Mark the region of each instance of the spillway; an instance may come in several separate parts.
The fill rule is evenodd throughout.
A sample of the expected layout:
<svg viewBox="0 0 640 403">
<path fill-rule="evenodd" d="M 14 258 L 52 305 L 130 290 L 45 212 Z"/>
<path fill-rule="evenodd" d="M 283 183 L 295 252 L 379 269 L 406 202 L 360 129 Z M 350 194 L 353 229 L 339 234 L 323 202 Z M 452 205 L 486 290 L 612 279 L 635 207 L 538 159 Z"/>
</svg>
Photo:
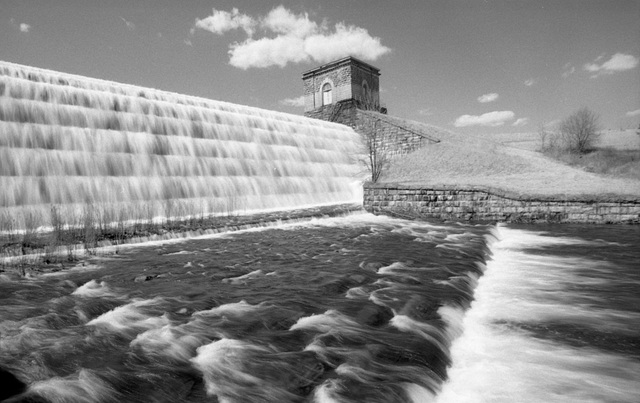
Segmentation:
<svg viewBox="0 0 640 403">
<path fill-rule="evenodd" d="M 58 206 L 69 211 L 80 211 L 87 206 L 101 209 L 108 217 L 125 218 L 248 211 L 283 209 L 360 201 L 361 192 L 356 160 L 361 148 L 360 137 L 349 127 L 299 116 L 19 65 L 0 61 L 0 208 L 5 219 L 10 216 L 14 226 L 48 225 L 51 206 Z"/>
</svg>

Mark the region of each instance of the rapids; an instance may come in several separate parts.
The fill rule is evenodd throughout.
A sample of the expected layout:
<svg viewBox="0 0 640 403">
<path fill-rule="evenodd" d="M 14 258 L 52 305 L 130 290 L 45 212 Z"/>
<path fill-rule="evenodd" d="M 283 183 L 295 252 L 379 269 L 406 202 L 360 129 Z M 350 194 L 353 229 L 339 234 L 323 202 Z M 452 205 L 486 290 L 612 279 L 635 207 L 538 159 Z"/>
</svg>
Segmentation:
<svg viewBox="0 0 640 403">
<path fill-rule="evenodd" d="M 422 402 L 431 400 L 446 377 L 451 342 L 460 332 L 462 315 L 471 302 L 474 287 L 483 270 L 492 230 L 491 226 L 436 225 L 361 214 L 209 236 L 203 238 L 132 246 L 111 257 L 95 258 L 75 269 L 27 279 L 7 274 L 0 276 L 0 368 L 23 383 L 24 393 L 7 401 L 14 402 L 383 402 Z"/>
</svg>

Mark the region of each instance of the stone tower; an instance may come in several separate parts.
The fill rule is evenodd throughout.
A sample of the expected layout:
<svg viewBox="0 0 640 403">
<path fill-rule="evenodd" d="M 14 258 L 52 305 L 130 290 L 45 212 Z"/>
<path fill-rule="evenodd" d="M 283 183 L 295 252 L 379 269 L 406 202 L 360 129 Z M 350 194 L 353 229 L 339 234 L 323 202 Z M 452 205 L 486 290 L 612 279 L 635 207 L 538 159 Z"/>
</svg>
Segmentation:
<svg viewBox="0 0 640 403">
<path fill-rule="evenodd" d="M 356 109 L 363 109 L 386 113 L 385 109 L 380 107 L 379 94 L 379 69 L 353 57 L 349 56 L 323 65 L 303 73 L 304 96 L 305 106 L 305 116 L 324 120 L 333 121 L 353 126 L 356 118 Z"/>
</svg>

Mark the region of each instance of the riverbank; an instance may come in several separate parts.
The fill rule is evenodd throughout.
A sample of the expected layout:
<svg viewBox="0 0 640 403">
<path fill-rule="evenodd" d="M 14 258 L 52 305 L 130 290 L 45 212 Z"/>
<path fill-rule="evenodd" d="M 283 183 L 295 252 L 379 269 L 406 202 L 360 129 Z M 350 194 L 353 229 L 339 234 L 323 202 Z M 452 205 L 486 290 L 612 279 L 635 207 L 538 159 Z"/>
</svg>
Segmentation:
<svg viewBox="0 0 640 403">
<path fill-rule="evenodd" d="M 307 221 L 314 218 L 344 216 L 363 209 L 360 204 L 340 204 L 291 210 L 265 212 L 245 215 L 233 214 L 184 218 L 160 221 L 154 220 L 119 223 L 103 227 L 77 228 L 67 228 L 30 233 L 20 232 L 0 234 L 0 272 L 17 272 L 23 275 L 36 275 L 64 270 L 78 265 L 82 258 L 102 253 L 111 254 L 118 254 L 120 247 L 145 242 L 196 237 L 211 234 L 236 231 L 244 229 L 273 226 L 281 223 Z"/>
<path fill-rule="evenodd" d="M 511 147 L 484 137 L 447 132 L 443 130 L 439 133 L 441 142 L 426 146 L 407 155 L 394 159 L 377 184 L 365 184 L 364 206 L 367 211 L 411 218 L 423 218 L 465 221 L 548 222 L 617 223 L 640 223 L 640 179 L 598 174 L 568 165 L 533 150 Z"/>
</svg>

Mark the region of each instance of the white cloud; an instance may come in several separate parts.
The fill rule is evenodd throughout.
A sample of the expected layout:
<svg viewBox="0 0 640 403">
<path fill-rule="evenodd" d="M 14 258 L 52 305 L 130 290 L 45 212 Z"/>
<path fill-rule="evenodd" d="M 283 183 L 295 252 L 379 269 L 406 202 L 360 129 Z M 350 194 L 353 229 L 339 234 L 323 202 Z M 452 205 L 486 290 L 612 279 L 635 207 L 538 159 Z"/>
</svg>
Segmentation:
<svg viewBox="0 0 640 403">
<path fill-rule="evenodd" d="M 511 125 L 518 127 L 526 125 L 529 123 L 529 118 L 519 118 Z"/>
<path fill-rule="evenodd" d="M 434 113 L 432 109 L 433 108 L 426 108 L 418 110 L 418 114 L 419 114 L 423 116 L 432 116 Z"/>
<path fill-rule="evenodd" d="M 214 10 L 212 15 L 202 20 L 197 20 L 192 32 L 197 28 L 203 29 L 221 35 L 234 29 L 243 29 L 248 37 L 243 41 L 229 45 L 230 65 L 243 69 L 276 66 L 283 67 L 289 63 L 297 63 L 310 61 L 325 62 L 349 55 L 368 60 L 375 60 L 392 50 L 381 44 L 380 38 L 371 36 L 366 29 L 338 22 L 332 27 L 325 21 L 319 24 L 309 19 L 308 14 L 295 14 L 282 6 L 278 6 L 262 17 L 252 17 L 241 13 L 235 8 L 230 12 Z M 259 28 L 265 34 L 257 38 L 252 37 Z"/>
<path fill-rule="evenodd" d="M 124 22 L 128 29 L 132 31 L 135 30 L 135 25 L 134 23 L 127 20 L 124 17 L 120 16 L 120 19 Z"/>
<path fill-rule="evenodd" d="M 571 63 L 567 63 L 563 66 L 563 70 L 562 77 L 565 78 L 566 78 L 573 74 L 576 71 L 575 66 L 574 67 Z"/>
<path fill-rule="evenodd" d="M 478 126 L 486 126 L 495 127 L 504 125 L 508 121 L 514 119 L 515 114 L 511 111 L 495 111 L 487 113 L 478 116 L 474 115 L 463 115 L 457 118 L 454 124 L 455 127 Z"/>
<path fill-rule="evenodd" d="M 636 110 L 627 112 L 626 115 L 627 117 L 631 117 L 640 116 L 640 109 L 638 109 Z"/>
<path fill-rule="evenodd" d="M 17 27 L 20 31 L 24 33 L 28 33 L 30 31 L 31 27 L 31 25 L 24 23 L 22 23 L 18 24 L 14 18 L 10 18 L 10 23 L 13 27 Z"/>
<path fill-rule="evenodd" d="M 304 107 L 304 95 L 294 98 L 287 98 L 279 101 L 280 104 L 289 106 L 300 107 Z"/>
<path fill-rule="evenodd" d="M 268 67 L 276 65 L 282 67 L 291 62 L 297 63 L 308 60 L 308 56 L 304 50 L 304 40 L 299 38 L 287 36 L 280 36 L 273 38 L 261 38 L 257 40 L 249 39 L 241 43 L 232 44 L 229 52 L 230 56 L 230 64 L 235 67 L 246 69 L 251 67 L 262 68 Z"/>
<path fill-rule="evenodd" d="M 348 26 L 341 23 L 336 24 L 334 32 L 322 32 L 305 38 L 305 51 L 311 58 L 317 62 L 327 62 L 337 58 L 350 55 L 368 60 L 375 60 L 391 50 L 380 43 L 380 39 L 375 37 L 371 37 L 366 29 L 357 27 L 352 25 Z"/>
<path fill-rule="evenodd" d="M 266 17 L 262 20 L 262 27 L 274 33 L 280 34 L 291 35 L 298 37 L 304 37 L 315 33 L 318 29 L 318 25 L 309 19 L 308 14 L 296 15 L 289 11 L 284 6 L 280 5 L 269 12 Z"/>
<path fill-rule="evenodd" d="M 594 62 L 585 64 L 582 68 L 588 72 L 593 73 L 592 78 L 598 77 L 599 75 L 608 74 L 634 69 L 640 62 L 638 58 L 630 54 L 616 53 L 608 60 L 600 64 L 596 63 L 603 58 L 603 54 L 594 60 Z"/>
<path fill-rule="evenodd" d="M 240 29 L 244 30 L 249 36 L 253 36 L 254 29 L 257 22 L 251 17 L 245 14 L 241 14 L 237 8 L 233 8 L 231 12 L 216 10 L 214 7 L 212 15 L 202 20 L 196 19 L 195 27 L 203 29 L 219 35 L 222 35 L 230 30 Z"/>
<path fill-rule="evenodd" d="M 187 46 L 193 47 L 193 45 L 190 39 L 184 39 L 183 43 L 184 42 Z"/>
<path fill-rule="evenodd" d="M 524 81 L 524 85 L 529 87 L 534 85 L 536 81 L 532 78 Z"/>
<path fill-rule="evenodd" d="M 489 94 L 485 94 L 477 98 L 478 102 L 483 103 L 487 103 L 492 102 L 498 99 L 499 95 L 496 93 L 487 93 Z"/>
</svg>

